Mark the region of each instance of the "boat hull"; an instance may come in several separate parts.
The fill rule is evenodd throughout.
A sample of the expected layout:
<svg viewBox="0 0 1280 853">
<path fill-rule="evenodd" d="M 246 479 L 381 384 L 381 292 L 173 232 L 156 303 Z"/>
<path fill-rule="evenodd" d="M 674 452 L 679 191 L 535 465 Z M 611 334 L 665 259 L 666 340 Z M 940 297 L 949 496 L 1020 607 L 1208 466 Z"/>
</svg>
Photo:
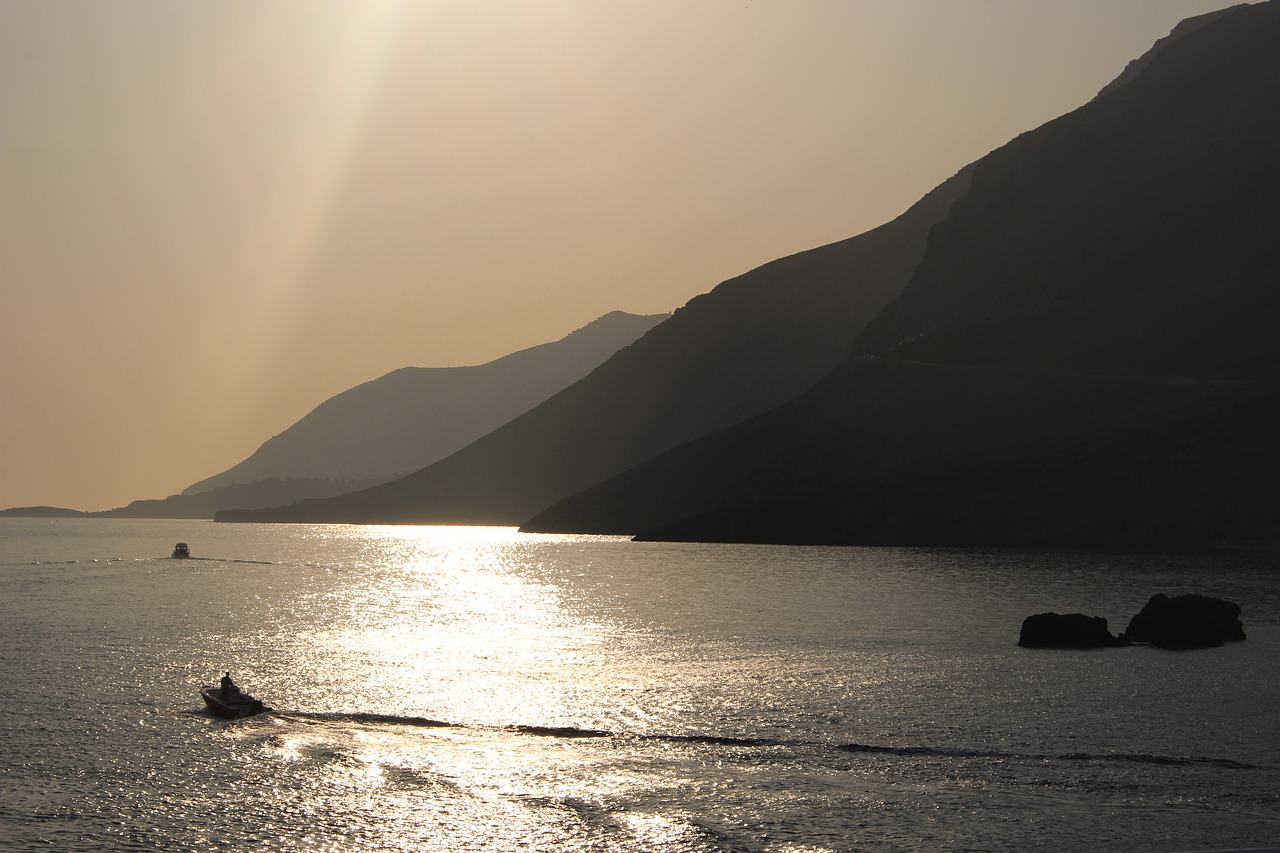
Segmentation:
<svg viewBox="0 0 1280 853">
<path fill-rule="evenodd" d="M 203 687 L 201 691 L 201 695 L 206 705 L 214 714 L 225 719 L 239 719 L 262 713 L 267 710 L 261 701 L 249 695 L 238 691 L 227 699 L 223 699 L 220 687 Z"/>
</svg>

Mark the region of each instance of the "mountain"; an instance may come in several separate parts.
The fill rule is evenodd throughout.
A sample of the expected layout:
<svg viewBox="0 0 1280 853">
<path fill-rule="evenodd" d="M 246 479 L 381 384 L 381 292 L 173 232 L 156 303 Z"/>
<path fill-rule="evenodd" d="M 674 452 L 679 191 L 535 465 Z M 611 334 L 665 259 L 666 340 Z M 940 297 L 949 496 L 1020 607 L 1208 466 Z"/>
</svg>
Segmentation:
<svg viewBox="0 0 1280 853">
<path fill-rule="evenodd" d="M 259 508 L 340 495 L 384 483 L 454 451 L 583 377 L 618 350 L 627 346 L 671 315 L 637 316 L 615 310 L 558 341 L 522 350 L 480 366 L 448 368 L 404 368 L 330 398 L 289 429 L 267 441 L 250 457 L 229 470 L 188 487 L 183 493 L 160 499 L 135 500 L 125 506 L 96 513 L 47 507 L 14 508 L 0 514 L 28 517 L 211 518 L 226 507 Z"/>
<path fill-rule="evenodd" d="M 350 495 L 254 512 L 227 511 L 216 516 L 221 521 L 305 521 L 384 523 L 521 523 L 541 509 L 676 446 L 765 412 L 804 391 L 842 360 L 860 329 L 905 287 L 923 253 L 928 231 L 966 190 L 970 175 L 962 170 L 892 222 L 856 237 L 782 258 L 729 280 L 684 305 L 668 320 L 577 383 L 458 452 L 404 478 Z"/>
<path fill-rule="evenodd" d="M 801 397 L 747 422 L 683 446 L 541 512 L 526 529 L 640 533 L 641 538 L 843 544 L 1197 546 L 1227 542 L 1276 541 L 1280 504 L 1273 485 L 1280 470 L 1280 295 L 1280 108 L 1280 3 L 1240 6 L 1186 23 L 1087 105 L 1010 142 L 974 165 L 969 190 L 933 229 L 921 261 L 901 294 L 862 329 L 844 361 Z"/>
<path fill-rule="evenodd" d="M 268 478 L 248 483 L 235 483 L 192 494 L 175 494 L 162 499 L 146 499 L 134 500 L 125 506 L 102 511 L 83 513 L 86 517 L 128 518 L 211 519 L 220 510 L 230 507 L 256 508 L 274 506 L 302 499 L 330 497 L 384 482 L 391 478 L 375 478 L 360 481 L 317 478 Z"/>
<path fill-rule="evenodd" d="M 209 519 L 220 510 L 230 507 L 269 507 L 305 498 L 329 497 L 384 482 L 389 478 L 360 481 L 324 479 L 286 479 L 269 478 L 245 484 L 233 484 L 190 495 L 175 494 L 162 499 L 138 499 L 124 506 L 101 511 L 86 511 L 46 506 L 22 507 L 0 510 L 0 517 L 55 518 L 69 517 L 102 518 Z"/>
<path fill-rule="evenodd" d="M 82 517 L 87 515 L 81 511 L 67 508 L 46 506 L 30 506 L 28 507 L 17 507 L 0 510 L 0 517 L 31 518 L 63 518 Z"/>
<path fill-rule="evenodd" d="M 522 350 L 479 366 L 443 368 L 402 368 L 333 396 L 283 432 L 268 440 L 251 456 L 226 471 L 187 487 L 182 495 L 189 496 L 225 486 L 268 480 L 330 479 L 340 481 L 386 480 L 417 470 L 452 453 L 584 377 L 614 353 L 635 341 L 670 315 L 637 316 L 615 310 L 557 341 Z M 352 482 L 346 489 L 330 490 L 329 495 L 371 484 Z"/>
</svg>

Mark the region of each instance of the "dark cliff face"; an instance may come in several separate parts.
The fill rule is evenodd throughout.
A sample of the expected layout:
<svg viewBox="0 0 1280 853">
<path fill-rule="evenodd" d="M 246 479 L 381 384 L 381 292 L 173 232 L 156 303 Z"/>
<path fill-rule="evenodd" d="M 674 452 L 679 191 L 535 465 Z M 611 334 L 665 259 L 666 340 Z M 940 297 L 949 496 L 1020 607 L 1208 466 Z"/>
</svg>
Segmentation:
<svg viewBox="0 0 1280 853">
<path fill-rule="evenodd" d="M 1248 377 L 1265 375 L 1277 365 L 1277 336 L 1258 333 L 1280 305 L 1280 288 L 1273 286 L 1280 245 L 1275 239 L 1280 168 L 1276 145 L 1280 124 L 1280 66 L 1274 29 L 1275 7 L 1242 8 L 1209 22 L 1156 54 L 1137 77 L 1071 114 L 1016 139 L 976 164 L 972 190 L 933 232 L 924 261 L 902 296 L 868 326 L 855 352 L 927 361 L 1111 373 Z"/>
<path fill-rule="evenodd" d="M 922 255 L 928 231 L 967 188 L 968 174 L 961 172 L 894 221 L 857 237 L 778 260 L 728 281 L 678 310 L 672 317 L 573 386 L 451 456 L 400 480 L 356 494 L 267 511 L 220 513 L 219 520 L 519 524 L 543 508 L 682 443 L 755 416 L 797 396 L 840 362 L 863 326 L 903 289 Z"/>
<path fill-rule="evenodd" d="M 974 165 L 971 189 L 932 231 L 924 257 L 904 292 L 863 330 L 848 359 L 803 397 L 747 423 L 683 447 L 541 513 L 528 528 L 640 532 L 652 538 L 831 543 L 1193 545 L 1265 535 L 1269 513 L 1280 506 L 1269 485 L 1280 470 L 1280 334 L 1280 203 L 1280 4 L 1233 9 L 1164 46 L 1136 73 L 1083 108 L 1021 137 Z"/>
</svg>

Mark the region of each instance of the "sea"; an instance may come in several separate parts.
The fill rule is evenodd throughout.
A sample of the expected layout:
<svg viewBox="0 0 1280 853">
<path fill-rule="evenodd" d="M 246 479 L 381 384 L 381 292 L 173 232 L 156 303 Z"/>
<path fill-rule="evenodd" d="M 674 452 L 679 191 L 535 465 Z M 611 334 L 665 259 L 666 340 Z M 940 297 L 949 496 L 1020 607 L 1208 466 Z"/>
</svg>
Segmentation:
<svg viewBox="0 0 1280 853">
<path fill-rule="evenodd" d="M 201 521 L 7 518 L 0 520 L 0 844 L 4 851 L 806 851 L 1174 851 L 1280 846 L 1280 553 L 1243 550 L 1199 555 L 640 543 L 617 537 L 536 535 L 493 527 L 229 525 Z M 1076 651 L 1023 649 L 1016 644 L 1022 619 L 1044 610 L 1105 616 L 1116 634 L 1154 593 L 1201 593 L 1239 602 L 1248 640 L 1218 648 L 1177 652 L 1141 647 Z M 226 722 L 206 710 L 197 691 L 227 673 L 271 709 L 260 716 Z M 189 542 L 192 559 L 169 557 L 177 541 Z"/>
</svg>

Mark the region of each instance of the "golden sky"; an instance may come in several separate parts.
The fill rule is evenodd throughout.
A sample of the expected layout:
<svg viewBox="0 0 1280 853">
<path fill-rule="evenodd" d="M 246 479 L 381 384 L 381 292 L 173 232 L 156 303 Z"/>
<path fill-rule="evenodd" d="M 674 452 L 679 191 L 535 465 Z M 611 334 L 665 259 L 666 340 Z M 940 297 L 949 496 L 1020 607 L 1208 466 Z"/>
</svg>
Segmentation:
<svg viewBox="0 0 1280 853">
<path fill-rule="evenodd" d="M 437 0 L 221 0 L 217 2 L 0 0 L 0 507 L 48 504 L 95 511 L 173 493 L 238 462 L 331 395 L 400 367 L 476 364 L 562 336 L 609 311 L 667 312 L 725 279 L 780 256 L 854 235 L 891 219 L 955 171 L 1017 135 L 1084 103 L 1182 18 L 1233 4 L 1219 0 Z"/>
</svg>

